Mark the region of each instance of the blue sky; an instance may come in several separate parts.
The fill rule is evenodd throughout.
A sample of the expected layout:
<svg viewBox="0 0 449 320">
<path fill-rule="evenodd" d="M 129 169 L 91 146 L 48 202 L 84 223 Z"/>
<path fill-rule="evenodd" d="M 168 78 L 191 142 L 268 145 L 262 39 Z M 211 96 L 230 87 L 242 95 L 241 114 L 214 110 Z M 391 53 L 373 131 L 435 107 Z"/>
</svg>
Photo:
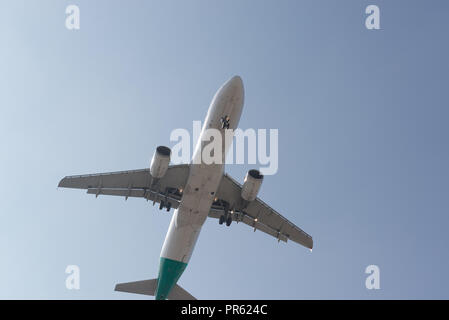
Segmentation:
<svg viewBox="0 0 449 320">
<path fill-rule="evenodd" d="M 192 1 L 4 1 L 0 2 L 0 254 L 0 298 L 121 299 L 141 297 L 112 291 L 116 283 L 157 277 L 160 251 L 171 216 L 140 199 L 96 198 L 78 190 L 57 190 L 56 185 L 66 175 L 146 168 L 157 145 L 170 145 L 170 132 L 177 128 L 192 129 L 192 120 L 203 120 L 216 89 L 235 73 L 242 76 L 245 87 L 245 103 L 240 128 L 279 128 L 279 172 L 265 178 L 259 197 L 314 237 L 314 253 L 293 243 L 284 244 L 240 224 L 226 228 L 213 221 L 206 221 L 190 263 L 179 283 L 199 299 L 357 299 L 448 298 L 449 159 L 449 78 L 448 7 L 447 1 Z M 65 7 L 71 3 L 80 6 L 81 30 L 71 32 L 65 28 Z M 364 25 L 366 5 L 378 4 L 381 14 L 381 30 L 367 30 Z M 81 268 L 81 290 L 65 289 L 65 268 L 72 263 Z M 380 267 L 380 290 L 366 290 L 364 269 L 372 263 Z M 231 165 L 225 170 L 241 182 L 250 165 Z"/>
</svg>

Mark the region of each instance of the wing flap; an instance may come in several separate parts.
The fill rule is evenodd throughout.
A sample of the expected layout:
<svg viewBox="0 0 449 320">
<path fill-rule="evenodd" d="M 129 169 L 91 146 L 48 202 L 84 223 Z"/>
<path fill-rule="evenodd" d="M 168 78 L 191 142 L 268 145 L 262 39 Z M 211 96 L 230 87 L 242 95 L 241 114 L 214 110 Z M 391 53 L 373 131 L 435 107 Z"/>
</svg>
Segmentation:
<svg viewBox="0 0 449 320">
<path fill-rule="evenodd" d="M 145 189 L 124 189 L 104 188 L 91 188 L 87 189 L 87 194 L 102 195 L 120 196 L 127 197 L 144 197 L 145 193 Z"/>
<path fill-rule="evenodd" d="M 276 238 L 281 241 L 287 242 L 288 238 L 287 236 L 268 226 L 256 220 L 248 215 L 243 213 L 238 212 L 232 215 L 233 221 L 238 222 L 236 223 L 242 222 L 248 226 L 252 227 L 254 232 L 257 230 L 261 231 Z M 223 214 L 223 210 L 219 209 L 212 209 L 208 217 L 219 219 L 222 214 Z"/>
<path fill-rule="evenodd" d="M 160 192 L 156 192 L 148 189 L 126 189 L 104 188 L 90 188 L 86 190 L 88 194 L 93 194 L 97 196 L 102 195 L 117 196 L 126 197 L 124 198 L 133 197 L 141 197 L 146 199 L 150 201 L 154 201 L 159 203 L 162 200 L 170 202 L 171 208 L 175 209 L 179 207 L 179 202 L 180 204 L 181 197 L 174 195 L 166 195 Z"/>
</svg>

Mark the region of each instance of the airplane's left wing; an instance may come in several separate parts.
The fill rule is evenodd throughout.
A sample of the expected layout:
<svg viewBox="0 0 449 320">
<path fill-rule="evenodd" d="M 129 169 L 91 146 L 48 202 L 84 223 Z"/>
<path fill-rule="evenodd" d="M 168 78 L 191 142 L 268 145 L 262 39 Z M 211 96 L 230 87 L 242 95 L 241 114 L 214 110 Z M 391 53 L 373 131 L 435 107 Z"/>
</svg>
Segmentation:
<svg viewBox="0 0 449 320">
<path fill-rule="evenodd" d="M 182 195 L 181 193 L 186 184 L 189 173 L 189 165 L 175 165 L 169 167 L 163 177 L 154 182 L 149 169 L 145 169 L 115 172 L 73 176 L 67 176 L 60 181 L 58 187 L 82 189 L 86 189 L 88 194 L 122 196 L 126 198 L 131 197 L 141 197 L 158 203 L 163 200 L 170 203 L 172 208 L 177 208 Z"/>
<path fill-rule="evenodd" d="M 224 212 L 223 208 L 219 202 L 226 202 L 232 210 L 231 212 L 233 221 L 242 222 L 255 230 L 259 230 L 276 238 L 280 241 L 286 242 L 289 240 L 293 241 L 306 247 L 312 249 L 313 245 L 313 241 L 312 237 L 258 198 L 248 204 L 242 208 L 241 196 L 242 186 L 237 182 L 226 174 L 224 174 L 216 195 L 218 200 L 213 205 L 209 214 L 210 217 L 219 219 Z"/>
</svg>

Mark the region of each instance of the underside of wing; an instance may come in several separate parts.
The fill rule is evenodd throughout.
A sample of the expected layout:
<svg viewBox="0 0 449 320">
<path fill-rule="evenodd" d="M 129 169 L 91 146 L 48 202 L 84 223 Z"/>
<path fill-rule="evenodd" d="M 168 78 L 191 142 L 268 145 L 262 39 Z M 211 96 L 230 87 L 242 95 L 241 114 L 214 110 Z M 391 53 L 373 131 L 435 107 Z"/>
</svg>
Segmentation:
<svg viewBox="0 0 449 320">
<path fill-rule="evenodd" d="M 218 218 L 223 215 L 224 209 L 220 202 L 225 202 L 231 210 L 232 220 L 238 222 L 242 222 L 254 228 L 254 231 L 259 230 L 268 234 L 276 238 L 280 241 L 286 241 L 291 240 L 308 248 L 312 249 L 313 245 L 313 241 L 312 237 L 273 209 L 257 197 L 254 201 L 247 203 L 241 202 L 241 194 L 242 186 L 232 178 L 225 174 L 220 184 L 217 194 L 218 201 L 214 205 L 211 210 L 209 217 Z"/>
<path fill-rule="evenodd" d="M 169 167 L 163 177 L 159 179 L 153 179 L 149 169 L 134 170 L 85 175 L 71 176 L 66 177 L 61 180 L 57 187 L 82 189 L 86 189 L 88 194 L 122 196 L 126 198 L 131 197 L 141 197 L 156 202 L 165 201 L 171 203 L 171 207 L 177 208 L 182 195 L 182 189 L 185 187 L 189 173 L 189 165 L 175 165 Z"/>
</svg>

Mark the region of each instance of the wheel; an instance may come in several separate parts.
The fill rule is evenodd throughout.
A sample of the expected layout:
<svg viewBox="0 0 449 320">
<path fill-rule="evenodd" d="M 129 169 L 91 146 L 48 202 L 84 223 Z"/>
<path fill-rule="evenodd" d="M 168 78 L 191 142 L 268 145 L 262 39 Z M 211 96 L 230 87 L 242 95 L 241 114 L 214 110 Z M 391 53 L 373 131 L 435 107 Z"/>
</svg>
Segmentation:
<svg viewBox="0 0 449 320">
<path fill-rule="evenodd" d="M 221 225 L 224 223 L 225 219 L 225 218 L 222 214 L 219 219 L 219 224 Z"/>
<path fill-rule="evenodd" d="M 230 226 L 232 222 L 232 216 L 228 216 L 226 220 L 226 226 Z"/>
<path fill-rule="evenodd" d="M 164 202 L 163 199 L 160 203 L 159 208 L 159 210 L 162 210 L 164 207 Z"/>
<path fill-rule="evenodd" d="M 171 204 L 169 201 L 166 206 L 167 212 L 169 212 L 171 208 Z"/>
</svg>

